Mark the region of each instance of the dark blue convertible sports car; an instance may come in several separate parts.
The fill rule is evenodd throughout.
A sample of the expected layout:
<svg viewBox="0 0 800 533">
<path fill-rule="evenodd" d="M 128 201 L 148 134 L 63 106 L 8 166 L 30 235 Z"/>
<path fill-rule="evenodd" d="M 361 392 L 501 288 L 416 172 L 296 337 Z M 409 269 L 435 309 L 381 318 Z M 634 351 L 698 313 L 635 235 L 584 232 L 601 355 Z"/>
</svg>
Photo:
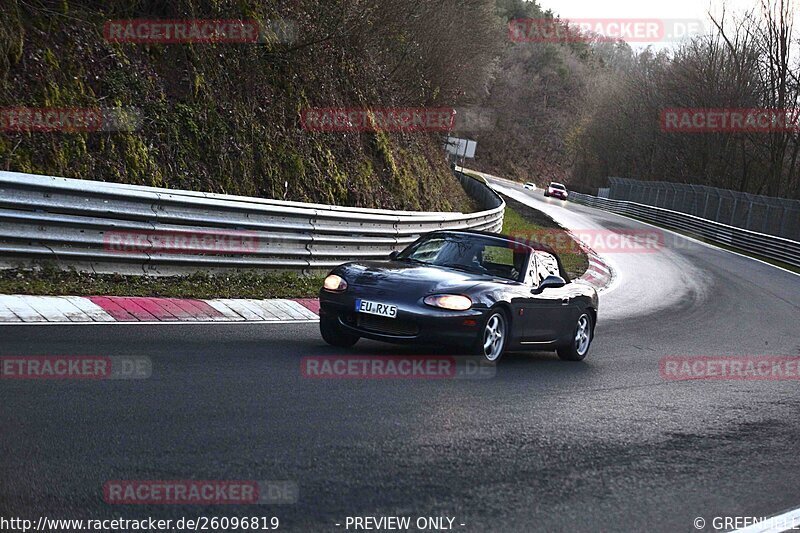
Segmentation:
<svg viewBox="0 0 800 533">
<path fill-rule="evenodd" d="M 582 282 L 570 282 L 558 256 L 547 246 L 520 242 L 502 235 L 475 231 L 437 231 L 423 236 L 401 252 L 392 252 L 387 261 L 368 261 L 347 263 L 334 268 L 327 277 L 320 292 L 320 328 L 323 339 L 333 346 L 350 347 L 361 338 L 397 343 L 435 344 L 461 347 L 495 362 L 506 351 L 555 350 L 562 359 L 578 361 L 586 358 L 597 321 L 598 297 L 594 288 Z"/>
</svg>

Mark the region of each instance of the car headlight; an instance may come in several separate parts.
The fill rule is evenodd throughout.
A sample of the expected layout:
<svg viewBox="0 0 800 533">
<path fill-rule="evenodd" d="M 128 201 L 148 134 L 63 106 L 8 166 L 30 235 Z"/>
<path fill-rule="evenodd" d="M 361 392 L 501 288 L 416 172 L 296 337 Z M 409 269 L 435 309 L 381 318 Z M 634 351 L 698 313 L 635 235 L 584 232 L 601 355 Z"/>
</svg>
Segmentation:
<svg viewBox="0 0 800 533">
<path fill-rule="evenodd" d="M 424 303 L 431 306 L 445 309 L 462 311 L 470 308 L 473 302 L 468 297 L 460 295 L 452 295 L 444 294 L 442 295 L 435 295 L 429 296 L 424 299 Z"/>
<path fill-rule="evenodd" d="M 347 288 L 347 282 L 343 278 L 339 276 L 334 274 L 330 274 L 325 278 L 323 286 L 325 290 L 333 292 L 344 292 Z"/>
</svg>

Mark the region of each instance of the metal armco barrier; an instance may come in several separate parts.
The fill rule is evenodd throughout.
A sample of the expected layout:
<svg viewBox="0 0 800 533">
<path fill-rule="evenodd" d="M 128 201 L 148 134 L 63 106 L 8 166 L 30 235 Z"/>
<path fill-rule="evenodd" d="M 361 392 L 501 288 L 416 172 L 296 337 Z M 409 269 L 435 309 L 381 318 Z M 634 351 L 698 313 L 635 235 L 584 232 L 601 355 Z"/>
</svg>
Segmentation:
<svg viewBox="0 0 800 533">
<path fill-rule="evenodd" d="M 474 229 L 497 232 L 502 228 L 505 202 L 484 184 L 460 173 L 455 173 L 468 194 L 479 203 L 481 211 L 473 213 L 412 212 L 343 207 L 167 189 L 7 172 L 0 172 L 0 269 L 46 263 L 83 272 L 159 275 L 178 275 L 201 271 L 268 270 L 321 271 L 350 260 L 386 259 L 390 251 L 403 248 L 423 233 L 441 229 Z M 158 235 L 181 235 L 201 246 L 190 249 L 186 246 L 164 246 Z M 133 248 L 117 245 L 117 241 L 128 242 L 136 238 L 138 243 Z M 207 246 L 202 243 L 228 242 L 228 246 Z"/>
<path fill-rule="evenodd" d="M 800 266 L 800 242 L 784 238 L 756 232 L 723 224 L 688 214 L 633 202 L 603 198 L 578 193 L 570 192 L 569 200 L 574 202 L 620 214 L 634 217 L 666 228 L 673 229 L 760 255 L 764 257 L 781 261 L 796 266 Z"/>
<path fill-rule="evenodd" d="M 708 186 L 660 181 L 644 181 L 627 178 L 608 177 L 610 188 L 608 198 L 638 203 L 685 213 L 705 219 L 756 232 L 796 240 L 800 239 L 800 200 L 765 196 Z"/>
</svg>

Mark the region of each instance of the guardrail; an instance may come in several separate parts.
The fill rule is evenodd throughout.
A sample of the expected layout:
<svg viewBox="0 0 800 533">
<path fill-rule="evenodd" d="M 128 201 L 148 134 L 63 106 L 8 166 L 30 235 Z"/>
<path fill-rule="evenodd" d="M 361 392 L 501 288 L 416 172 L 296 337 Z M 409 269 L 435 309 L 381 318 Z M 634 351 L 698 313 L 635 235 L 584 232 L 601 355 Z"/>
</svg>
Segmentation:
<svg viewBox="0 0 800 533">
<path fill-rule="evenodd" d="M 173 275 L 204 271 L 247 269 L 291 270 L 307 272 L 324 270 L 349 260 L 383 259 L 393 250 L 405 247 L 423 233 L 443 229 L 475 229 L 496 232 L 502 228 L 505 203 L 497 194 L 478 180 L 456 173 L 467 193 L 478 202 L 482 210 L 475 213 L 412 212 L 354 208 L 167 189 L 7 172 L 0 172 L 0 269 L 46 262 L 84 272 L 160 275 Z M 164 246 L 163 235 L 182 238 L 184 246 Z M 238 242 L 235 246 L 219 246 L 220 242 Z M 186 243 L 202 244 L 194 248 Z"/>
<path fill-rule="evenodd" d="M 727 225 L 684 213 L 623 200 L 615 200 L 597 197 L 574 192 L 570 192 L 569 199 L 581 204 L 599 208 L 623 215 L 630 216 L 668 228 L 677 230 L 759 255 L 764 257 L 781 261 L 791 265 L 800 266 L 800 242 L 780 237 L 769 235 Z"/>
<path fill-rule="evenodd" d="M 642 181 L 629 178 L 608 177 L 610 189 L 607 197 L 618 200 L 630 201 L 694 215 L 705 219 L 765 234 L 772 235 L 794 240 L 800 240 L 800 199 L 793 199 L 765 196 L 704 185 L 656 181 Z"/>
</svg>

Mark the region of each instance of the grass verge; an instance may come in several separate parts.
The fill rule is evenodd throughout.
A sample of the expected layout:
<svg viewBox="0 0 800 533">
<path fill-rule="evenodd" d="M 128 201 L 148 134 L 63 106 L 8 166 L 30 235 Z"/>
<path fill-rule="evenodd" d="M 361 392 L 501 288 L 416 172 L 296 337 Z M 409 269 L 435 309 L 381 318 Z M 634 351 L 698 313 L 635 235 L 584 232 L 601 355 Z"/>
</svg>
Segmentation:
<svg viewBox="0 0 800 533">
<path fill-rule="evenodd" d="M 503 196 L 507 206 L 504 215 L 502 233 L 511 236 L 519 236 L 523 238 L 536 240 L 536 233 L 545 230 L 548 240 L 555 242 L 560 241 L 560 234 L 564 233 L 564 238 L 574 241 L 571 235 L 553 220 L 542 212 L 525 205 L 510 198 Z M 578 278 L 585 273 L 588 267 L 588 256 L 582 252 L 563 252 L 558 254 L 565 268 L 572 279 Z"/>
<path fill-rule="evenodd" d="M 549 239 L 554 242 L 560 241 L 560 233 L 564 233 L 564 238 L 574 242 L 572 236 L 552 219 L 544 213 L 504 195 L 498 193 L 505 200 L 507 207 L 504 213 L 504 221 L 502 233 L 511 236 L 520 236 L 526 240 L 536 236 L 535 232 L 545 230 Z M 565 268 L 572 279 L 578 278 L 585 273 L 588 268 L 588 258 L 584 252 L 575 253 L 567 252 L 558 254 Z M 463 171 L 464 174 L 485 183 L 484 178 L 470 171 Z M 575 249 L 579 248 L 576 244 Z"/>
<path fill-rule="evenodd" d="M 50 266 L 33 270 L 10 270 L 0 271 L 0 294 L 59 295 L 89 296 L 95 295 L 166 297 L 209 299 L 218 298 L 299 298 L 316 296 L 324 277 L 315 275 L 307 276 L 291 273 L 256 273 L 248 272 L 214 275 L 200 273 L 187 276 L 163 277 L 129 276 L 114 274 L 89 274 L 72 271 L 60 271 Z"/>
</svg>

